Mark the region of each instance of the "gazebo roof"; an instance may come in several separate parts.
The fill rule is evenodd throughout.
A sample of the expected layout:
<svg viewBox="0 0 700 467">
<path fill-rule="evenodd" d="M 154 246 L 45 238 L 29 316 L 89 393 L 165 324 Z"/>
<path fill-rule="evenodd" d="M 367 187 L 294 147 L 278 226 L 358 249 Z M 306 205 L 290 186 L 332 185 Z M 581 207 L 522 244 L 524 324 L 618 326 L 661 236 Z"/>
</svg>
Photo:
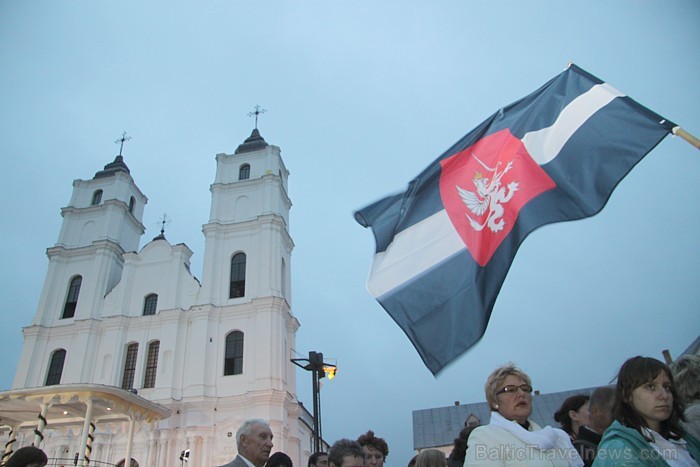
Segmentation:
<svg viewBox="0 0 700 467">
<path fill-rule="evenodd" d="M 99 422 L 118 423 L 129 422 L 130 420 L 150 422 L 168 418 L 171 413 L 169 409 L 141 397 L 129 391 L 110 386 L 91 384 L 64 384 L 60 385 L 18 389 L 0 392 L 0 424 L 12 427 L 36 427 L 37 417 L 44 403 L 49 407 L 45 416 L 48 427 L 82 425 L 86 413 L 87 401 L 92 399 L 92 419 Z"/>
</svg>

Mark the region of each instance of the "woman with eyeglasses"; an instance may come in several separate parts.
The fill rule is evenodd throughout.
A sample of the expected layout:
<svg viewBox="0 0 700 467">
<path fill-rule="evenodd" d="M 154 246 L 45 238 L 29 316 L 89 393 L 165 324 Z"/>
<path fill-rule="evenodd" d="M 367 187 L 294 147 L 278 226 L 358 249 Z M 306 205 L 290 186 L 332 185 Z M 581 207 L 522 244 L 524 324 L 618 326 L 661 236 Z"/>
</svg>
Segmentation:
<svg viewBox="0 0 700 467">
<path fill-rule="evenodd" d="M 491 410 L 491 419 L 488 425 L 477 427 L 469 437 L 465 466 L 476 466 L 480 465 L 497 466 L 550 467 L 583 466 L 583 462 L 572 445 L 568 435 L 562 430 L 550 427 L 541 428 L 529 418 L 532 412 L 532 384 L 528 375 L 511 363 L 495 369 L 488 378 L 485 385 L 486 400 Z"/>
<path fill-rule="evenodd" d="M 675 391 L 672 373 L 666 365 L 656 359 L 638 356 L 626 361 L 620 369 L 617 380 L 614 412 L 615 422 L 604 432 L 593 466 L 601 467 L 639 465 L 664 467 L 671 466 L 696 467 L 700 462 L 700 441 L 685 433 L 680 423 L 683 416 L 683 406 Z"/>
</svg>

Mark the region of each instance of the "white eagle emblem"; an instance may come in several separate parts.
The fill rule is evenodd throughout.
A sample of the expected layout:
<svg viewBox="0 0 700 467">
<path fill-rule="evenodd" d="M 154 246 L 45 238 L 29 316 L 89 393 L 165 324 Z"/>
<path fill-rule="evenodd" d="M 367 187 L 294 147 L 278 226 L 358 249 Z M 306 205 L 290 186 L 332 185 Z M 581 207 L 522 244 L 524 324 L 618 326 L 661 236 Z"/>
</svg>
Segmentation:
<svg viewBox="0 0 700 467">
<path fill-rule="evenodd" d="M 501 179 L 512 167 L 513 162 L 509 161 L 503 171 L 499 172 L 500 160 L 495 168 L 487 167 L 473 152 L 472 155 L 485 169 L 493 174 L 491 179 L 483 176 L 480 172 L 476 172 L 473 181 L 476 191 L 472 192 L 456 186 L 459 195 L 464 203 L 474 215 L 481 216 L 488 210 L 488 214 L 485 221 L 481 224 L 467 214 L 465 214 L 474 230 L 481 231 L 487 226 L 495 233 L 501 231 L 506 223 L 503 219 L 504 209 L 501 203 L 506 203 L 511 200 L 514 194 L 518 189 L 518 183 L 514 181 L 510 182 L 506 187 L 501 187 Z"/>
</svg>

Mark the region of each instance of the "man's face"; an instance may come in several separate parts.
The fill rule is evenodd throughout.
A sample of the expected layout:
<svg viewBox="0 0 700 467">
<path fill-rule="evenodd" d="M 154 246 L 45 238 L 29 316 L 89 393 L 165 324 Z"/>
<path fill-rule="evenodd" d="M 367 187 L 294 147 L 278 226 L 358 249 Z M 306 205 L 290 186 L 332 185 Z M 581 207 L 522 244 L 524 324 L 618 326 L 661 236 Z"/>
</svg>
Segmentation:
<svg viewBox="0 0 700 467">
<path fill-rule="evenodd" d="M 252 427 L 251 435 L 241 435 L 241 443 L 240 452 L 245 458 L 249 460 L 257 467 L 262 467 L 267 461 L 270 455 L 273 445 L 272 441 L 273 435 L 269 427 L 255 423 Z"/>
<path fill-rule="evenodd" d="M 328 456 L 324 454 L 325 455 L 320 455 L 316 460 L 315 464 L 311 464 L 317 467 L 328 467 Z"/>
</svg>

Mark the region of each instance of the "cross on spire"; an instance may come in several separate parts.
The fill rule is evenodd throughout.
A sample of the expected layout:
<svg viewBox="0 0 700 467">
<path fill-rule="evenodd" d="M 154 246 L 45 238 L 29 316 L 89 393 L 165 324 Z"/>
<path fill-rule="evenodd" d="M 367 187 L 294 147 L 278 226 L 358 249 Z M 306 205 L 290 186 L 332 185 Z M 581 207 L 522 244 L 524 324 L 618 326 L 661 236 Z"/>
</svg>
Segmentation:
<svg viewBox="0 0 700 467">
<path fill-rule="evenodd" d="M 167 216 L 165 212 L 164 212 L 163 216 L 158 220 L 157 224 L 161 224 L 161 230 L 160 232 L 162 237 L 164 234 L 166 224 L 167 226 L 171 221 L 171 219 Z"/>
<path fill-rule="evenodd" d="M 119 156 L 122 156 L 123 146 L 125 141 L 128 141 L 132 139 L 131 137 L 127 135 L 126 131 L 124 131 L 120 138 L 114 141 L 115 144 L 120 144 L 120 147 Z"/>
<path fill-rule="evenodd" d="M 259 105 L 256 105 L 253 112 L 249 112 L 247 115 L 250 117 L 255 116 L 255 129 L 259 128 L 258 127 L 258 116 L 263 113 L 267 112 L 267 110 L 266 109 L 262 109 Z"/>
</svg>

